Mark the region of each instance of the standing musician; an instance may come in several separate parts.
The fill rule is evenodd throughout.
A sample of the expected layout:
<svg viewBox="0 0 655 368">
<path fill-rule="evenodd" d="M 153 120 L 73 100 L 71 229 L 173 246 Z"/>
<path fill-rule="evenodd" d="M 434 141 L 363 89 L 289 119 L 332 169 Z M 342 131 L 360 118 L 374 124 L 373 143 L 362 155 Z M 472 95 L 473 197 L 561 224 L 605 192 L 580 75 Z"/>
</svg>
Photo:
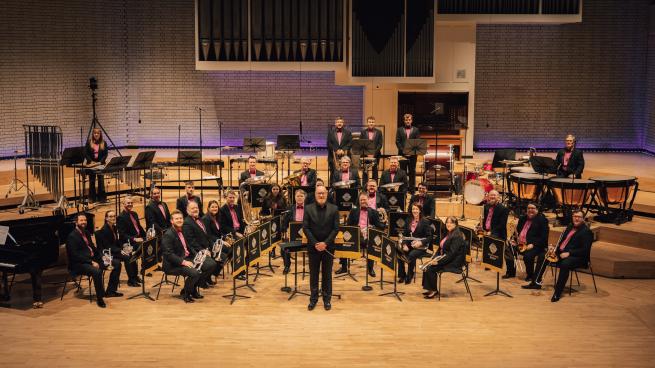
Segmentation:
<svg viewBox="0 0 655 368">
<path fill-rule="evenodd" d="M 576 148 L 576 137 L 570 134 L 565 138 L 565 148 L 558 151 L 556 158 L 556 162 L 558 163 L 557 176 L 562 177 L 568 177 L 572 175 L 577 179 L 581 178 L 585 163 L 582 151 Z"/>
<path fill-rule="evenodd" d="M 400 192 L 407 192 L 407 175 L 405 171 L 399 167 L 399 161 L 397 157 L 391 157 L 389 160 L 389 169 L 384 171 L 383 172 L 380 179 L 380 187 L 386 184 L 395 183 L 403 183 L 399 188 Z"/>
<path fill-rule="evenodd" d="M 104 297 L 119 297 L 123 295 L 117 292 L 118 283 L 121 270 L 121 264 L 119 259 L 113 259 L 111 263 L 113 269 L 111 272 L 106 292 L 103 286 L 102 270 L 107 268 L 102 260 L 102 253 L 96 248 L 90 233 L 86 230 L 87 224 L 87 219 L 85 213 L 78 213 L 76 216 L 76 227 L 69 235 L 66 242 L 67 249 L 70 256 L 69 263 L 69 267 L 74 274 L 91 276 L 93 278 L 96 294 L 96 302 L 99 307 L 106 308 Z"/>
<path fill-rule="evenodd" d="M 226 195 L 226 203 L 220 208 L 219 219 L 219 223 L 224 234 L 231 234 L 237 237 L 243 237 L 245 230 L 245 224 L 242 211 L 241 206 L 236 203 L 236 194 L 234 190 L 229 190 Z"/>
<path fill-rule="evenodd" d="M 169 209 L 166 203 L 161 200 L 161 189 L 157 187 L 154 187 L 151 192 L 151 199 L 145 209 L 146 227 L 149 229 L 153 227 L 159 235 L 160 234 L 171 226 Z"/>
<path fill-rule="evenodd" d="M 289 227 L 289 222 L 302 222 L 304 219 L 304 214 L 306 194 L 302 189 L 296 190 L 294 195 L 295 199 L 295 203 L 290 205 L 282 218 L 281 230 L 285 235 Z M 287 274 L 290 270 L 291 260 L 290 253 L 287 249 L 282 254 L 283 261 L 284 267 L 283 274 Z"/>
<path fill-rule="evenodd" d="M 406 274 L 403 262 L 398 262 L 398 274 L 399 282 L 405 282 L 405 284 L 410 284 L 414 276 L 416 261 L 418 258 L 426 255 L 429 244 L 431 244 L 432 234 L 432 228 L 429 221 L 423 217 L 422 208 L 417 203 L 413 203 L 410 207 L 411 213 L 411 219 L 407 223 L 403 235 L 407 237 L 422 238 L 422 240 L 414 240 L 407 244 L 402 244 L 402 250 L 407 258 L 408 264 L 408 269 Z"/>
<path fill-rule="evenodd" d="M 146 233 L 141 224 L 137 213 L 133 211 L 133 199 L 129 196 L 125 196 L 123 203 L 123 209 L 117 219 L 117 226 L 120 237 L 125 243 L 128 239 L 135 251 L 146 238 Z M 137 276 L 136 280 L 141 283 L 144 281 L 138 276 Z M 141 273 L 145 273 L 142 266 Z"/>
<path fill-rule="evenodd" d="M 334 128 L 330 128 L 328 132 L 327 142 L 328 148 L 328 160 L 330 172 L 336 171 L 337 161 L 342 157 L 347 155 L 352 145 L 352 134 L 348 129 L 344 127 L 345 121 L 342 117 L 336 117 Z"/>
<path fill-rule="evenodd" d="M 280 185 L 276 184 L 271 185 L 271 190 L 264 199 L 262 207 L 259 215 L 266 216 L 273 216 L 281 211 L 286 210 L 287 206 L 287 202 L 282 193 Z"/>
<path fill-rule="evenodd" d="M 427 192 L 427 185 L 422 182 L 418 184 L 418 193 L 413 195 L 410 200 L 410 204 L 413 203 L 419 203 L 423 209 L 423 216 L 428 217 L 435 217 L 435 201 L 434 197 Z"/>
<path fill-rule="evenodd" d="M 133 287 L 140 287 L 140 285 L 137 274 L 138 271 L 136 262 L 130 262 L 131 255 L 122 253 L 122 248 L 123 242 L 119 235 L 116 224 L 117 220 L 116 211 L 110 210 L 105 213 L 105 223 L 101 229 L 95 232 L 95 236 L 98 247 L 101 252 L 106 249 L 110 249 L 113 258 L 123 262 L 128 278 L 128 286 Z"/>
<path fill-rule="evenodd" d="M 257 158 L 253 156 L 249 156 L 248 159 L 248 169 L 247 169 L 240 173 L 239 182 L 239 184 L 241 184 L 247 180 L 247 179 L 265 175 L 266 174 L 262 171 L 258 170 L 256 166 L 257 164 Z"/>
<path fill-rule="evenodd" d="M 396 138 L 396 145 L 398 149 L 398 155 L 404 156 L 403 151 L 406 145 L 408 139 L 417 139 L 421 136 L 418 128 L 412 126 L 413 118 L 412 114 L 407 113 L 403 115 L 404 126 L 397 129 Z M 410 191 L 415 189 L 416 168 L 417 160 L 417 155 L 407 155 L 408 163 L 409 187 Z"/>
<path fill-rule="evenodd" d="M 194 298 L 199 299 L 203 297 L 197 290 L 197 286 L 201 279 L 202 266 L 200 272 L 195 268 L 193 262 L 196 252 L 187 242 L 184 236 L 183 231 L 184 216 L 179 210 L 175 210 L 171 215 L 171 220 L 172 226 L 164 232 L 162 239 L 163 257 L 163 267 L 165 274 L 186 276 L 184 286 L 180 294 L 185 303 L 190 303 L 194 302 Z"/>
<path fill-rule="evenodd" d="M 513 236 L 509 245 L 515 247 L 519 244 L 526 244 L 523 254 L 523 258 L 526 269 L 526 277 L 525 281 L 532 281 L 527 285 L 523 285 L 522 288 L 527 289 L 540 289 L 542 276 L 544 270 L 535 269 L 535 267 L 539 268 L 543 263 L 548 244 L 549 228 L 548 221 L 544 215 L 538 211 L 536 204 L 528 203 L 526 214 L 520 217 L 516 228 L 517 240 Z M 508 265 L 508 269 L 515 266 L 510 258 L 509 260 L 506 253 L 506 261 Z"/>
<path fill-rule="evenodd" d="M 87 164 L 105 164 L 108 154 L 108 148 L 103 138 L 101 128 L 94 128 L 90 137 L 85 146 L 84 153 Z M 98 199 L 101 203 L 106 201 L 106 194 L 105 189 L 104 176 L 91 173 L 89 176 L 89 198 L 91 202 L 96 202 Z M 96 177 L 98 185 L 96 192 Z"/>
<path fill-rule="evenodd" d="M 374 163 L 372 167 L 372 178 L 378 181 L 378 168 L 379 160 L 381 156 L 381 152 L 383 144 L 383 135 L 381 131 L 375 127 L 376 120 L 374 116 L 369 116 L 366 121 L 367 121 L 367 128 L 361 130 L 360 139 L 372 140 L 371 141 L 375 142 L 375 153 L 374 157 L 375 159 Z M 363 175 L 365 181 L 368 180 L 367 174 L 365 171 Z"/>
<path fill-rule="evenodd" d="M 358 171 L 351 168 L 351 159 L 347 156 L 343 156 L 340 161 L 340 170 L 333 171 L 331 180 L 331 184 L 333 185 L 338 182 L 343 181 L 353 180 L 356 182 L 350 187 L 353 188 L 358 189 L 360 185 L 360 180 L 359 176 Z"/>
<path fill-rule="evenodd" d="M 444 256 L 440 259 L 435 264 L 429 265 L 423 274 L 422 284 L 423 288 L 427 291 L 423 293 L 425 299 L 433 299 L 439 292 L 437 285 L 437 272 L 451 272 L 460 274 L 465 263 L 467 250 L 466 243 L 462 234 L 459 229 L 457 217 L 449 216 L 446 220 L 445 225 L 447 230 L 447 234 L 440 242 L 438 250 L 435 250 L 435 256 Z"/>
<path fill-rule="evenodd" d="M 559 242 L 554 250 L 558 257 L 557 266 L 560 270 L 554 292 L 550 302 L 557 302 L 561 298 L 562 292 L 567 283 L 570 271 L 582 267 L 586 267 L 589 261 L 589 257 L 593 238 L 593 232 L 585 225 L 584 216 L 581 211 L 574 211 L 572 218 L 572 223 L 566 228 L 561 237 Z"/>
<path fill-rule="evenodd" d="M 370 179 L 367 183 L 366 192 L 368 196 L 368 207 L 376 210 L 383 209 L 388 212 L 389 210 L 389 204 L 387 199 L 385 195 L 381 193 L 376 189 L 378 189 L 376 180 Z"/>
<path fill-rule="evenodd" d="M 385 226 L 380 220 L 378 211 L 368 206 L 369 197 L 367 193 L 361 193 L 359 196 L 359 208 L 353 206 L 347 218 L 347 225 L 352 226 L 358 226 L 362 235 L 361 237 L 360 246 L 368 243 L 368 230 L 369 226 L 381 230 L 383 230 Z M 368 259 L 367 262 L 367 271 L 371 277 L 376 277 L 373 260 Z M 347 272 L 348 259 L 344 258 L 340 259 L 341 268 L 335 273 L 339 274 Z"/>
<path fill-rule="evenodd" d="M 176 205 L 176 209 L 183 213 L 184 217 L 188 216 L 187 212 L 186 212 L 188 204 L 191 200 L 198 204 L 198 208 L 200 208 L 200 216 L 203 216 L 202 209 L 202 198 L 194 195 L 194 181 L 185 181 L 185 195 L 177 199 Z"/>
<path fill-rule="evenodd" d="M 210 244 L 213 245 L 216 240 L 226 235 L 220 225 L 219 202 L 215 200 L 212 200 L 208 202 L 207 212 L 202 219 L 210 239 Z M 218 263 L 218 270 L 220 271 L 226 263 L 229 258 L 231 258 L 232 252 L 231 244 L 226 242 L 221 250 Z"/>
<path fill-rule="evenodd" d="M 311 292 L 308 310 L 313 310 L 318 302 L 319 292 L 318 283 L 319 271 L 321 274 L 322 282 L 321 286 L 324 306 L 325 310 L 331 310 L 332 282 L 332 271 L 334 248 L 334 242 L 338 232 L 339 226 L 339 217 L 338 208 L 334 205 L 327 202 L 327 189 L 323 186 L 317 186 L 315 192 L 316 198 L 316 202 L 306 206 L 304 210 L 303 227 L 303 231 L 307 238 L 308 243 L 307 248 L 309 257 L 310 283 Z"/>
<path fill-rule="evenodd" d="M 211 251 L 210 237 L 208 231 L 199 215 L 199 209 L 197 203 L 193 202 L 189 202 L 187 209 L 188 216 L 184 219 L 183 228 L 183 233 L 188 245 L 195 250 L 196 253 L 203 251 Z M 199 286 L 205 288 L 216 284 L 211 280 L 211 276 L 213 273 L 216 277 L 219 272 L 218 267 L 214 259 L 210 257 L 207 257 L 203 265 L 204 269 Z"/>
<path fill-rule="evenodd" d="M 304 157 L 301 160 L 301 164 L 302 166 L 300 174 L 301 174 L 300 179 L 301 186 L 308 186 L 312 187 L 316 185 L 317 178 L 317 174 L 316 170 L 315 170 L 310 167 L 311 163 L 311 159 Z"/>
</svg>

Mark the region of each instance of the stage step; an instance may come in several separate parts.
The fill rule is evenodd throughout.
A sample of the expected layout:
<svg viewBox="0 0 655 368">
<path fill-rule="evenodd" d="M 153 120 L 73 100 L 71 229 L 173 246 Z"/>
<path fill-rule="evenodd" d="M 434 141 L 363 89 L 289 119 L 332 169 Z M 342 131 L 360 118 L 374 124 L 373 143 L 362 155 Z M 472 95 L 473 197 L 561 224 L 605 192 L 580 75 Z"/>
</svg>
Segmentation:
<svg viewBox="0 0 655 368">
<path fill-rule="evenodd" d="M 655 278 L 655 251 L 598 240 L 592 244 L 591 260 L 594 272 L 597 275 L 613 278 Z"/>
</svg>

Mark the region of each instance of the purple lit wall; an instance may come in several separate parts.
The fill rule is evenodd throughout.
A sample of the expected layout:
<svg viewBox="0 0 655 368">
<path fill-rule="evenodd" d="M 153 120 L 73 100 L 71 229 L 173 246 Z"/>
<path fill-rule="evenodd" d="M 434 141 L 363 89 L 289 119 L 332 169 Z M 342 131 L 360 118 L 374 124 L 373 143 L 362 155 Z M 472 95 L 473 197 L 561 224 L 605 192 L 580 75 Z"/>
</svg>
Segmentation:
<svg viewBox="0 0 655 368">
<path fill-rule="evenodd" d="M 650 20 L 648 64 L 648 90 L 647 94 L 648 104 L 648 120 L 644 127 L 644 149 L 650 151 L 651 153 L 655 153 L 655 4 L 650 6 Z"/>
</svg>

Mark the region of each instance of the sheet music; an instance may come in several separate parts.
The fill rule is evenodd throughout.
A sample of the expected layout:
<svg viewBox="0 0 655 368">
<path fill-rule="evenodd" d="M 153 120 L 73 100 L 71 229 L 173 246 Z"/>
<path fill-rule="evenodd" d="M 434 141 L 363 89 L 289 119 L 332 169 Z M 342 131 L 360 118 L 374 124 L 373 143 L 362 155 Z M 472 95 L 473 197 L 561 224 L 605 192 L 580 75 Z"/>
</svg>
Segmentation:
<svg viewBox="0 0 655 368">
<path fill-rule="evenodd" d="M 7 226 L 0 226 L 0 245 L 4 245 L 6 244 L 6 240 L 9 233 L 9 227 Z"/>
</svg>

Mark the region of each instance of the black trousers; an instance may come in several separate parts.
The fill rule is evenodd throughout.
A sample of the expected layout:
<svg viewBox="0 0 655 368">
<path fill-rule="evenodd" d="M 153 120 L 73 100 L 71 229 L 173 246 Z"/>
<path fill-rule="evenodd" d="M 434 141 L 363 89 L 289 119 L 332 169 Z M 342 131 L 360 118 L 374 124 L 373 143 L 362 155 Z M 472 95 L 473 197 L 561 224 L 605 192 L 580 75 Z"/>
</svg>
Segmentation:
<svg viewBox="0 0 655 368">
<path fill-rule="evenodd" d="M 545 250 L 540 248 L 533 247 L 532 249 L 526 250 L 523 254 L 523 259 L 525 264 L 526 270 L 526 274 L 532 281 L 532 283 L 541 284 L 541 280 L 546 268 L 546 266 L 542 267 L 544 261 L 545 255 Z M 538 273 L 538 275 L 534 274 Z"/>
<path fill-rule="evenodd" d="M 408 158 L 405 162 L 405 160 L 400 161 L 400 165 L 407 173 L 409 181 L 409 186 L 408 191 L 413 192 L 416 188 L 416 174 L 417 156 L 412 155 L 410 156 L 404 156 Z M 403 153 L 399 153 L 400 156 Z"/>
<path fill-rule="evenodd" d="M 103 300 L 105 293 L 102 275 L 102 270 L 106 268 L 104 264 L 100 263 L 100 268 L 96 268 L 91 264 L 78 264 L 73 266 L 73 272 L 78 275 L 82 275 L 91 276 L 93 280 L 96 294 L 97 300 Z M 121 271 L 121 261 L 115 258 L 112 261 L 113 269 L 110 274 L 109 282 L 107 288 L 107 292 L 116 292 L 119 280 L 119 276 Z"/>
<path fill-rule="evenodd" d="M 428 266 L 428 268 L 424 271 L 422 279 L 422 285 L 423 289 L 430 291 L 438 291 L 437 278 L 437 274 L 444 269 L 445 265 L 441 265 L 437 264 L 437 265 Z"/>
<path fill-rule="evenodd" d="M 90 174 L 89 177 L 89 198 L 93 203 L 97 200 L 105 201 L 106 197 L 105 186 L 104 180 L 104 176 L 100 175 Z M 97 192 L 96 189 L 96 176 L 98 181 Z"/>
<path fill-rule="evenodd" d="M 348 266 L 348 259 L 346 258 L 340 258 L 339 260 L 341 268 L 345 270 Z M 373 260 L 369 260 L 371 259 L 367 260 L 367 270 L 369 270 L 373 269 L 374 265 L 374 264 Z"/>
<path fill-rule="evenodd" d="M 128 277 L 128 282 L 138 281 L 137 280 L 138 266 L 136 261 L 134 262 L 130 262 L 130 256 L 125 255 L 121 254 L 123 253 L 113 254 L 113 259 L 117 259 L 123 263 L 126 273 Z"/>
<path fill-rule="evenodd" d="M 190 267 L 182 266 L 177 266 L 169 269 L 165 269 L 165 272 L 170 275 L 182 276 L 186 277 L 184 285 L 182 292 L 185 295 L 189 295 L 193 294 L 196 289 L 196 287 L 200 280 L 202 276 L 200 272 L 194 268 Z M 188 259 L 186 260 L 193 261 Z"/>
<path fill-rule="evenodd" d="M 291 264 L 291 256 L 289 251 L 285 249 L 285 250 L 281 252 L 281 255 L 283 260 L 283 264 L 285 268 L 290 268 Z"/>
<path fill-rule="evenodd" d="M 412 278 L 414 275 L 416 264 L 416 260 L 421 257 L 427 254 L 426 250 L 419 249 L 410 249 L 409 253 L 406 256 L 409 263 L 407 268 L 407 274 L 405 271 L 404 262 L 399 260 L 397 265 L 398 269 L 398 277 L 405 278 L 407 277 Z"/>
<path fill-rule="evenodd" d="M 311 295 L 310 296 L 310 302 L 318 302 L 319 290 L 318 284 L 319 272 L 321 275 L 321 287 L 324 303 L 327 303 L 331 301 L 332 291 L 332 271 L 333 257 L 325 251 L 321 252 L 315 251 L 308 252 L 309 258 L 310 282 Z M 329 251 L 332 253 L 335 251 L 331 250 Z"/>
<path fill-rule="evenodd" d="M 554 295 L 558 297 L 561 296 L 562 292 L 566 286 L 568 281 L 569 275 L 571 270 L 585 266 L 584 258 L 580 257 L 576 257 L 570 256 L 567 258 L 561 260 L 557 262 L 557 266 L 559 269 L 559 273 L 557 278 L 557 282 L 555 288 Z"/>
<path fill-rule="evenodd" d="M 504 255 L 505 259 L 506 267 L 506 272 L 508 275 L 515 276 L 516 274 L 516 268 L 515 259 L 513 255 L 517 253 L 517 249 L 516 247 L 509 244 L 508 244 Z"/>
</svg>

